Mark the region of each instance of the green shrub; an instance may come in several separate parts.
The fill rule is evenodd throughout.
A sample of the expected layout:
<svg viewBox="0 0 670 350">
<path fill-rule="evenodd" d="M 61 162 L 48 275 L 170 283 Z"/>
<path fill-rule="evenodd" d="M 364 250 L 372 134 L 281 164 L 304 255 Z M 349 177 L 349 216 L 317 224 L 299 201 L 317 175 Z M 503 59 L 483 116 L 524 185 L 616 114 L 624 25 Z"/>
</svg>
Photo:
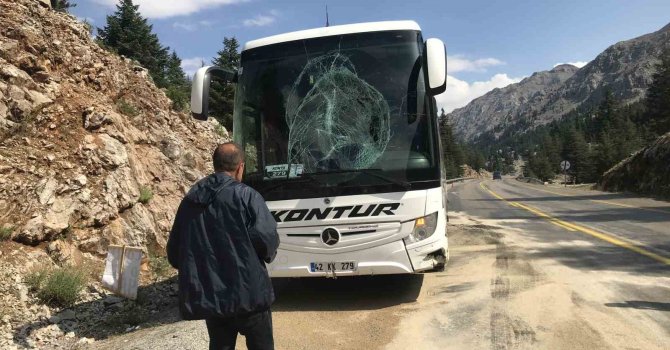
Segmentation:
<svg viewBox="0 0 670 350">
<path fill-rule="evenodd" d="M 146 204 L 151 200 L 153 196 L 153 192 L 150 188 L 145 186 L 140 189 L 140 196 L 138 200 L 141 203 Z"/>
<path fill-rule="evenodd" d="M 46 268 L 41 268 L 31 271 L 25 278 L 25 282 L 28 286 L 31 291 L 38 292 L 46 279 L 50 270 Z"/>
<path fill-rule="evenodd" d="M 64 307 L 72 306 L 79 298 L 79 294 L 85 287 L 88 281 L 87 273 L 81 268 L 73 266 L 66 266 L 53 269 L 44 268 L 35 270 L 26 277 L 26 284 L 35 292 L 37 297 L 44 303 Z"/>
<path fill-rule="evenodd" d="M 14 230 L 14 227 L 10 226 L 4 226 L 0 228 L 0 241 L 3 241 L 11 239 L 12 234 Z"/>
<path fill-rule="evenodd" d="M 149 256 L 149 263 L 152 273 L 153 271 L 155 282 L 170 277 L 172 273 L 172 268 L 168 261 L 166 257 L 158 256 Z"/>
<path fill-rule="evenodd" d="M 137 117 L 140 113 L 140 111 L 134 106 L 125 100 L 121 99 L 117 101 L 117 107 L 122 114 L 132 117 Z"/>
<path fill-rule="evenodd" d="M 166 95 L 172 102 L 172 109 L 176 111 L 187 112 L 189 108 L 190 92 L 190 86 L 169 86 L 166 91 Z"/>
</svg>

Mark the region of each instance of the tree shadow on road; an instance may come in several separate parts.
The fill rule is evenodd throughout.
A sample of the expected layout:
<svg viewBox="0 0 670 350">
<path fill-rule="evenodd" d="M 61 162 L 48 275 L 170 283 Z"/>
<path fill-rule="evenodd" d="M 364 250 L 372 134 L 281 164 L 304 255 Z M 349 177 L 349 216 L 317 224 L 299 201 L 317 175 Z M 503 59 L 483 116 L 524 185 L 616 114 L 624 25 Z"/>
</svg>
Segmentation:
<svg viewBox="0 0 670 350">
<path fill-rule="evenodd" d="M 642 207 L 638 208 L 620 207 L 614 207 L 606 209 L 592 209 L 552 210 L 547 212 L 559 218 L 567 221 L 598 222 L 619 221 L 624 219 L 633 222 L 647 222 L 651 223 L 658 222 L 666 222 L 670 221 L 670 211 L 665 207 Z M 571 199 L 560 197 L 518 198 L 506 198 L 506 200 L 511 202 L 530 203 L 540 201 L 552 201 L 569 203 Z M 500 199 L 474 199 L 473 202 L 496 202 Z M 505 218 L 510 219 L 511 217 L 505 213 L 501 213 Z M 491 208 L 480 208 L 478 209 L 491 210 Z M 535 207 L 542 210 L 543 208 Z M 533 206 L 531 203 L 527 205 Z"/>
<path fill-rule="evenodd" d="M 607 271 L 607 270 L 628 272 L 637 275 L 642 274 L 652 276 L 666 276 L 670 271 L 670 266 L 654 259 L 626 249 L 603 242 L 596 242 L 596 244 L 587 246 L 578 246 L 574 244 L 565 244 L 568 240 L 555 240 L 552 247 L 534 249 L 526 255 L 532 259 L 552 259 L 567 266 L 581 270 L 600 271 Z M 638 247 L 647 251 L 651 250 L 668 249 L 664 246 L 655 247 L 654 246 L 647 245 Z M 569 240 L 571 241 L 582 241 L 584 240 Z"/>
<path fill-rule="evenodd" d="M 610 307 L 631 308 L 649 310 L 666 311 L 670 311 L 670 303 L 658 302 L 641 301 L 637 301 L 633 300 L 634 301 L 627 301 L 619 303 L 607 303 L 604 305 Z"/>
</svg>

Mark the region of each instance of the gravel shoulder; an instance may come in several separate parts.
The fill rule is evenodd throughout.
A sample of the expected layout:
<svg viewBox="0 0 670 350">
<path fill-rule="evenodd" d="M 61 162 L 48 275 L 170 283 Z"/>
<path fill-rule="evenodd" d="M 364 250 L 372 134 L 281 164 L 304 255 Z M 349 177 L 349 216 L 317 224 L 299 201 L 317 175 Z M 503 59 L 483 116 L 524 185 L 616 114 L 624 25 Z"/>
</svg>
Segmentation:
<svg viewBox="0 0 670 350">
<path fill-rule="evenodd" d="M 552 258 L 538 258 L 532 253 L 547 247 L 521 230 L 511 228 L 504 222 L 479 218 L 452 213 L 449 229 L 451 249 L 451 259 L 447 271 L 415 276 L 377 276 L 333 280 L 307 279 L 277 281 L 278 300 L 274 309 L 276 349 L 425 349 L 442 348 L 448 343 L 450 349 L 661 349 L 670 341 L 668 297 L 670 289 L 670 279 L 666 277 L 637 275 L 622 271 L 607 271 L 587 272 L 567 266 Z M 90 349 L 205 349 L 208 341 L 204 322 L 196 321 L 171 323 L 110 338 L 91 345 Z M 242 336 L 238 340 L 238 349 L 245 349 L 244 340 Z M 575 245 L 587 243 L 575 241 Z"/>
</svg>

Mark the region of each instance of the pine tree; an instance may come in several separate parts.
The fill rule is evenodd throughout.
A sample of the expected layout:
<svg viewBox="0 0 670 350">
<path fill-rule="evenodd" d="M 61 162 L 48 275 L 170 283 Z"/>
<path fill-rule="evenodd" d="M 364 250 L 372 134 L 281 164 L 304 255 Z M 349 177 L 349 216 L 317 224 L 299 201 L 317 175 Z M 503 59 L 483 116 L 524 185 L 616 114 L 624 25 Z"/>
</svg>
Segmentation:
<svg viewBox="0 0 670 350">
<path fill-rule="evenodd" d="M 187 78 L 186 75 L 181 67 L 181 60 L 174 50 L 168 60 L 165 72 L 165 76 L 168 85 L 167 94 L 169 98 L 173 101 L 173 109 L 178 110 L 183 110 L 187 107 L 190 94 L 190 83 Z"/>
<path fill-rule="evenodd" d="M 570 161 L 571 165 L 570 171 L 575 178 L 575 182 L 589 182 L 595 180 L 593 161 L 589 147 L 584 138 L 583 132 L 574 128 L 570 131 L 566 145 L 567 159 Z"/>
<path fill-rule="evenodd" d="M 597 134 L 601 133 L 605 130 L 611 128 L 612 124 L 619 115 L 618 111 L 619 109 L 619 105 L 612 93 L 608 88 L 605 92 L 605 95 L 603 99 L 600 103 L 596 114 L 596 118 L 594 122 L 595 126 L 594 129 L 594 133 Z"/>
<path fill-rule="evenodd" d="M 148 70 L 155 83 L 159 87 L 168 87 L 168 81 L 166 77 L 166 69 L 169 59 L 169 49 L 161 45 L 157 35 L 152 32 L 153 28 L 146 19 L 141 16 L 138 5 L 134 5 L 132 0 L 120 0 L 115 13 L 107 16 L 107 22 L 105 28 L 98 28 L 98 39 L 101 44 L 119 54 L 135 60 Z"/>
<path fill-rule="evenodd" d="M 447 178 L 456 178 L 463 175 L 463 170 L 462 165 L 465 164 L 465 157 L 461 146 L 457 141 L 453 134 L 453 130 L 445 113 L 444 109 L 441 109 L 441 113 L 439 117 L 440 129 L 440 136 L 444 154 L 445 170 Z"/>
<path fill-rule="evenodd" d="M 51 5 L 53 9 L 59 12 L 69 12 L 69 9 L 77 6 L 76 4 L 71 1 L 67 0 L 51 0 Z"/>
<path fill-rule="evenodd" d="M 653 76 L 653 80 L 648 90 L 645 102 L 647 110 L 647 114 L 651 125 L 651 130 L 659 136 L 670 131 L 670 49 L 666 49 L 662 55 L 660 63 L 657 66 L 657 71 Z"/>
<path fill-rule="evenodd" d="M 209 106 L 211 115 L 217 119 L 223 126 L 230 130 L 232 127 L 234 96 L 235 91 L 232 84 L 224 84 L 214 79 L 212 82 L 210 92 L 210 101 Z M 212 64 L 235 72 L 238 68 L 240 63 L 239 42 L 235 37 L 225 37 L 223 41 L 223 48 L 217 52 L 217 56 L 212 59 Z"/>
</svg>

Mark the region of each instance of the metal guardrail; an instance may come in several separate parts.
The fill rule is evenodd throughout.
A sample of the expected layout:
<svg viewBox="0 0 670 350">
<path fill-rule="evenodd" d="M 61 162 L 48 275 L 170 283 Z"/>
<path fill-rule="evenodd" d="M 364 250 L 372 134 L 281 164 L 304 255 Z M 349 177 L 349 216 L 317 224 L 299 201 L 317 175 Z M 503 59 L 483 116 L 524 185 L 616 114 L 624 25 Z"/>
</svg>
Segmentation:
<svg viewBox="0 0 670 350">
<path fill-rule="evenodd" d="M 460 178 L 448 179 L 443 181 L 444 184 L 448 184 L 458 182 L 462 182 L 466 180 L 472 179 L 476 179 L 473 177 L 462 177 Z"/>
</svg>

